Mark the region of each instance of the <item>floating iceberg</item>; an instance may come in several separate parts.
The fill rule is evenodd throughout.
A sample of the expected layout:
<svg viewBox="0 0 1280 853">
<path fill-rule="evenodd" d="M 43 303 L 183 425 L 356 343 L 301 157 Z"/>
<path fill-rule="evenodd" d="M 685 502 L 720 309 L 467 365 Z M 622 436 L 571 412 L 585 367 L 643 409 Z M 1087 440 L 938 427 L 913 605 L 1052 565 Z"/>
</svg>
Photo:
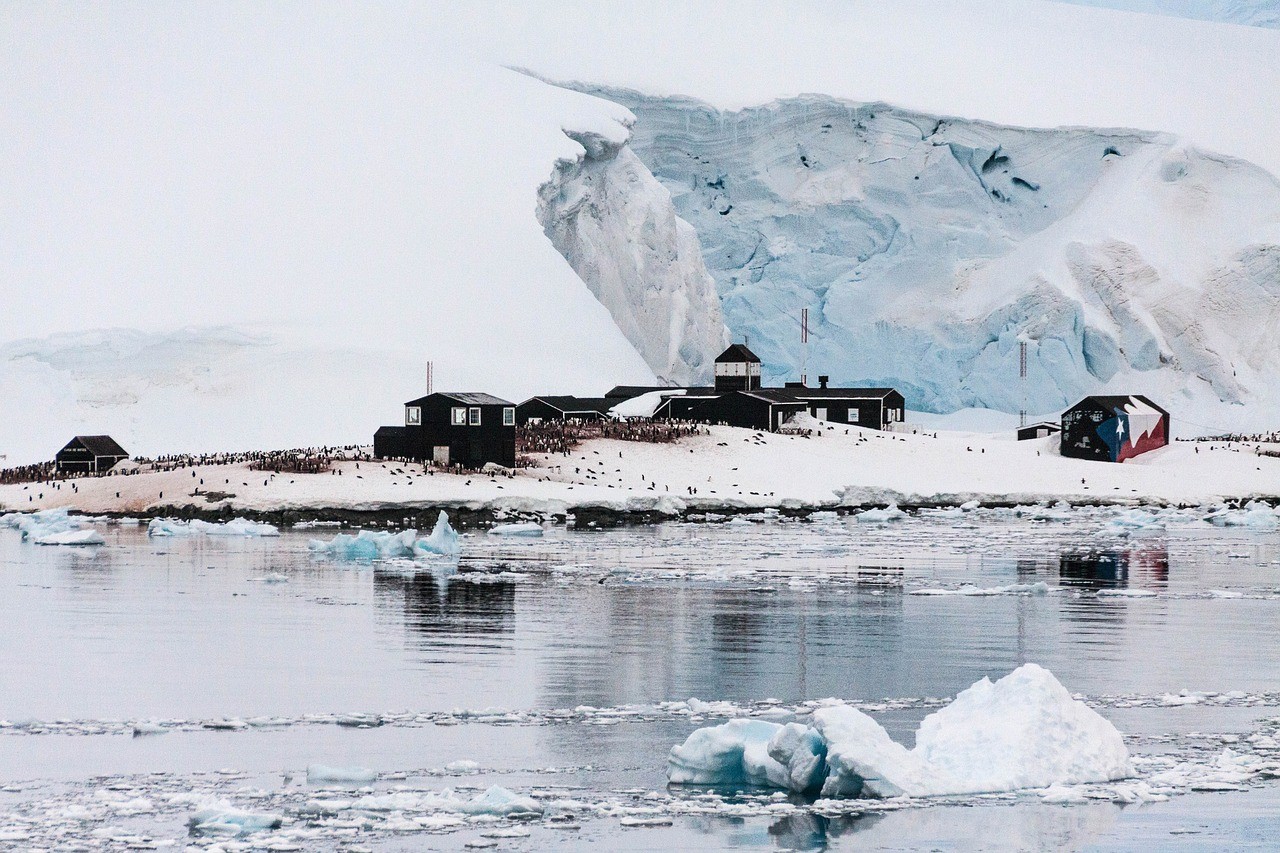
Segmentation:
<svg viewBox="0 0 1280 853">
<path fill-rule="evenodd" d="M 518 795 L 503 787 L 495 785 L 471 800 L 460 805 L 457 810 L 468 814 L 479 815 L 511 816 L 516 815 L 541 815 L 544 807 L 532 798 Z"/>
<path fill-rule="evenodd" d="M 330 541 L 311 540 L 309 547 L 312 552 L 344 560 L 365 561 L 392 559 L 416 559 L 434 556 L 456 556 L 460 550 L 459 536 L 449 523 L 447 514 L 441 510 L 431 535 L 424 538 L 418 538 L 416 529 L 408 529 L 395 534 L 381 531 L 361 531 L 356 534 L 337 534 Z"/>
<path fill-rule="evenodd" d="M 535 522 L 523 522 L 496 525 L 488 530 L 489 535 L 510 536 L 520 536 L 537 537 L 542 536 L 544 532 L 542 526 Z"/>
<path fill-rule="evenodd" d="M 189 834 L 197 836 L 208 835 L 237 836 L 259 831 L 279 828 L 283 822 L 283 815 L 268 813 L 258 813 L 240 810 L 223 801 L 217 801 L 195 812 L 188 821 Z"/>
<path fill-rule="evenodd" d="M 0 516 L 0 526 L 6 527 L 20 531 L 24 540 L 35 541 L 52 537 L 61 534 L 77 532 L 86 529 L 80 521 L 71 517 L 67 508 L 59 508 L 27 513 L 10 513 Z M 63 543 L 50 541 L 42 544 L 103 544 L 99 541 L 95 543 L 80 542 L 76 543 Z"/>
<path fill-rule="evenodd" d="M 367 768 L 357 767 L 335 767 L 318 764 L 312 764 L 307 767 L 307 784 L 336 784 L 365 785 L 376 781 L 378 776 L 377 771 Z"/>
<path fill-rule="evenodd" d="M 104 538 L 97 531 L 90 529 L 78 529 L 35 536 L 31 540 L 34 544 L 45 545 L 85 546 L 106 544 Z"/>
<path fill-rule="evenodd" d="M 895 502 L 882 509 L 877 508 L 854 514 L 858 522 L 878 523 L 884 523 L 902 520 L 907 517 L 907 513 L 899 509 Z"/>
<path fill-rule="evenodd" d="M 163 518 L 153 518 L 148 525 L 148 537 L 176 537 L 194 535 L 253 537 L 278 536 L 280 532 L 275 526 L 238 517 L 223 523 L 214 523 L 198 520 L 185 521 Z"/>
<path fill-rule="evenodd" d="M 1071 696 L 1050 672 L 1034 664 L 1027 664 L 994 683 L 985 678 L 960 693 L 952 703 L 925 718 L 916 734 L 916 747 L 910 750 L 891 739 L 882 726 L 861 711 L 843 704 L 816 709 L 811 727 L 792 722 L 784 726 L 760 720 L 737 720 L 693 732 L 684 743 L 673 748 L 668 761 L 668 779 L 675 784 L 761 785 L 799 791 L 819 791 L 826 797 L 923 797 L 996 792 L 1118 780 L 1133 775 L 1123 738 L 1111 723 Z"/>
</svg>

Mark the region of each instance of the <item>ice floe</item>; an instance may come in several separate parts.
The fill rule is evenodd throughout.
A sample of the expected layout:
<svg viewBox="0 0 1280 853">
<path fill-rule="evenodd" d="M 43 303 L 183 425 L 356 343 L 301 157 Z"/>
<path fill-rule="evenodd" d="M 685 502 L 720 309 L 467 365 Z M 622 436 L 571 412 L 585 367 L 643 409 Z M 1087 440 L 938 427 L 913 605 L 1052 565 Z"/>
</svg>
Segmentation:
<svg viewBox="0 0 1280 853">
<path fill-rule="evenodd" d="M 180 537 L 196 535 L 254 538 L 279 536 L 279 530 L 273 525 L 250 520 L 240 517 L 225 522 L 217 523 L 194 519 L 189 521 L 167 518 L 154 518 L 148 523 L 147 534 L 151 537 Z"/>
<path fill-rule="evenodd" d="M 1069 694 L 1050 672 L 1034 664 L 1027 664 L 994 683 L 985 678 L 959 694 L 952 703 L 925 718 L 916 734 L 916 748 L 909 750 L 891 739 L 882 727 L 860 710 L 843 704 L 815 709 L 812 727 L 784 726 L 761 720 L 739 720 L 699 730 L 670 752 L 667 778 L 675 784 L 756 784 L 807 791 L 819 785 L 825 797 L 921 797 L 993 792 L 1122 779 L 1133 773 L 1124 739 L 1112 724 Z"/>
<path fill-rule="evenodd" d="M 487 531 L 490 535 L 501 536 L 515 536 L 538 537 L 543 536 L 544 532 L 543 527 L 535 522 L 519 522 L 495 525 Z"/>
<path fill-rule="evenodd" d="M 66 507 L 27 513 L 7 513 L 0 516 L 0 527 L 19 530 L 24 540 L 41 545 L 65 545 L 69 546 L 102 545 L 105 541 L 102 536 L 90 528 L 83 519 L 72 517 Z"/>
<path fill-rule="evenodd" d="M 367 785 L 377 780 L 379 774 L 375 770 L 362 767 L 337 767 L 318 764 L 312 764 L 307 767 L 306 774 L 308 784 L 315 785 L 335 784 L 346 785 Z"/>
</svg>

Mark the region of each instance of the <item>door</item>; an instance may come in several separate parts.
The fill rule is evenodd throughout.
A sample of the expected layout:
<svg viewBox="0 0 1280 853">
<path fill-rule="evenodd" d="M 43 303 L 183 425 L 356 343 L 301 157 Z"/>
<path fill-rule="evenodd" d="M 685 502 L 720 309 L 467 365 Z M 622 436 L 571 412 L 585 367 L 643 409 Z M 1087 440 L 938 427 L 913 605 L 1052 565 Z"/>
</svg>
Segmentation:
<svg viewBox="0 0 1280 853">
<path fill-rule="evenodd" d="M 449 445 L 443 445 L 441 446 L 434 446 L 432 459 L 435 464 L 442 467 L 447 467 L 450 463 Z"/>
<path fill-rule="evenodd" d="M 814 410 L 814 417 L 819 420 L 824 421 L 828 420 L 828 409 L 825 407 L 816 407 Z"/>
</svg>

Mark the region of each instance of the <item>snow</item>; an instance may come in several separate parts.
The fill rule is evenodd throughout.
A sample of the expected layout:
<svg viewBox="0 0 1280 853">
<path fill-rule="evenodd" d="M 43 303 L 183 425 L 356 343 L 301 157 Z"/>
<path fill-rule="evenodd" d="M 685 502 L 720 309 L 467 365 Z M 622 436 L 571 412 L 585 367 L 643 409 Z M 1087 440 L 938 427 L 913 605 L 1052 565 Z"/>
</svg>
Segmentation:
<svg viewBox="0 0 1280 853">
<path fill-rule="evenodd" d="M 617 418 L 650 418 L 667 397 L 674 396 L 680 396 L 686 394 L 685 389 L 673 389 L 647 392 L 621 402 L 610 409 L 610 414 Z"/>
<path fill-rule="evenodd" d="M 409 529 L 394 533 L 383 531 L 359 531 L 356 535 L 338 533 L 330 541 L 310 540 L 309 547 L 313 553 L 329 556 L 342 560 L 361 561 L 384 560 L 401 558 L 416 559 L 445 556 L 456 557 L 460 551 L 458 535 L 448 523 L 447 513 L 441 511 L 431 535 L 419 539 L 416 529 Z"/>
<path fill-rule="evenodd" d="M 909 750 L 891 739 L 886 730 L 859 709 L 839 703 L 814 710 L 812 726 L 739 719 L 693 732 L 684 743 L 673 748 L 668 763 L 668 779 L 675 784 L 754 784 L 807 792 L 819 787 L 826 797 L 925 797 L 998 792 L 1117 780 L 1134 775 L 1127 748 L 1115 726 L 1071 696 L 1050 672 L 1034 664 L 1025 664 L 994 683 L 985 678 L 959 694 L 950 704 L 924 718 L 916 734 L 916 746 Z"/>
</svg>

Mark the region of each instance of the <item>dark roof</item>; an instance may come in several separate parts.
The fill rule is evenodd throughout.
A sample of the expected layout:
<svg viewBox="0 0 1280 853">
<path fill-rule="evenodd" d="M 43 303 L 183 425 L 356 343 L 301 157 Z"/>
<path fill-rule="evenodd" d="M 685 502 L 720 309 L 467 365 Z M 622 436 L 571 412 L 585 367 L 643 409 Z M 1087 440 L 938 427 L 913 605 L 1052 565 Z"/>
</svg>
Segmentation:
<svg viewBox="0 0 1280 853">
<path fill-rule="evenodd" d="M 62 449 L 67 449 L 77 442 L 95 456 L 122 457 L 128 458 L 128 453 L 113 439 L 107 435 L 93 435 L 89 436 L 76 436 Z"/>
<path fill-rule="evenodd" d="M 672 391 L 685 390 L 688 395 L 711 395 L 724 392 L 717 392 L 713 386 L 684 387 L 678 386 L 636 386 L 621 385 L 613 387 L 606 393 L 605 398 L 611 400 L 631 399 L 653 391 Z"/>
<path fill-rule="evenodd" d="M 405 426 L 380 426 L 374 435 L 381 435 L 402 434 L 408 432 L 410 428 Z"/>
<path fill-rule="evenodd" d="M 1156 404 L 1148 398 L 1142 395 L 1090 395 L 1070 408 L 1074 409 L 1091 402 L 1095 404 L 1111 410 L 1121 409 L 1133 400 L 1138 401 L 1165 415 L 1169 414 L 1167 410 Z"/>
<path fill-rule="evenodd" d="M 736 362 L 745 362 L 760 363 L 761 360 L 744 344 L 732 344 L 715 359 L 715 363 Z"/>
<path fill-rule="evenodd" d="M 721 396 L 741 395 L 748 396 L 774 404 L 790 404 L 803 405 L 803 401 L 790 389 L 762 388 L 763 389 L 742 390 L 726 392 Z"/>
<path fill-rule="evenodd" d="M 554 395 L 552 396 L 537 396 L 525 401 L 521 405 L 534 401 L 540 401 L 564 413 L 583 412 L 606 412 L 617 404 L 617 400 L 605 397 L 593 398 L 585 398 L 568 395 Z"/>
<path fill-rule="evenodd" d="M 514 406 L 516 404 L 486 393 L 474 392 L 436 392 L 429 395 L 406 402 L 405 406 L 418 404 L 431 397 L 437 396 L 447 398 L 463 404 L 472 406 L 487 405 Z"/>
<path fill-rule="evenodd" d="M 832 387 L 822 388 L 800 387 L 793 387 L 784 389 L 802 399 L 813 398 L 881 399 L 896 391 L 896 389 L 885 387 L 855 388 L 844 388 Z"/>
</svg>

